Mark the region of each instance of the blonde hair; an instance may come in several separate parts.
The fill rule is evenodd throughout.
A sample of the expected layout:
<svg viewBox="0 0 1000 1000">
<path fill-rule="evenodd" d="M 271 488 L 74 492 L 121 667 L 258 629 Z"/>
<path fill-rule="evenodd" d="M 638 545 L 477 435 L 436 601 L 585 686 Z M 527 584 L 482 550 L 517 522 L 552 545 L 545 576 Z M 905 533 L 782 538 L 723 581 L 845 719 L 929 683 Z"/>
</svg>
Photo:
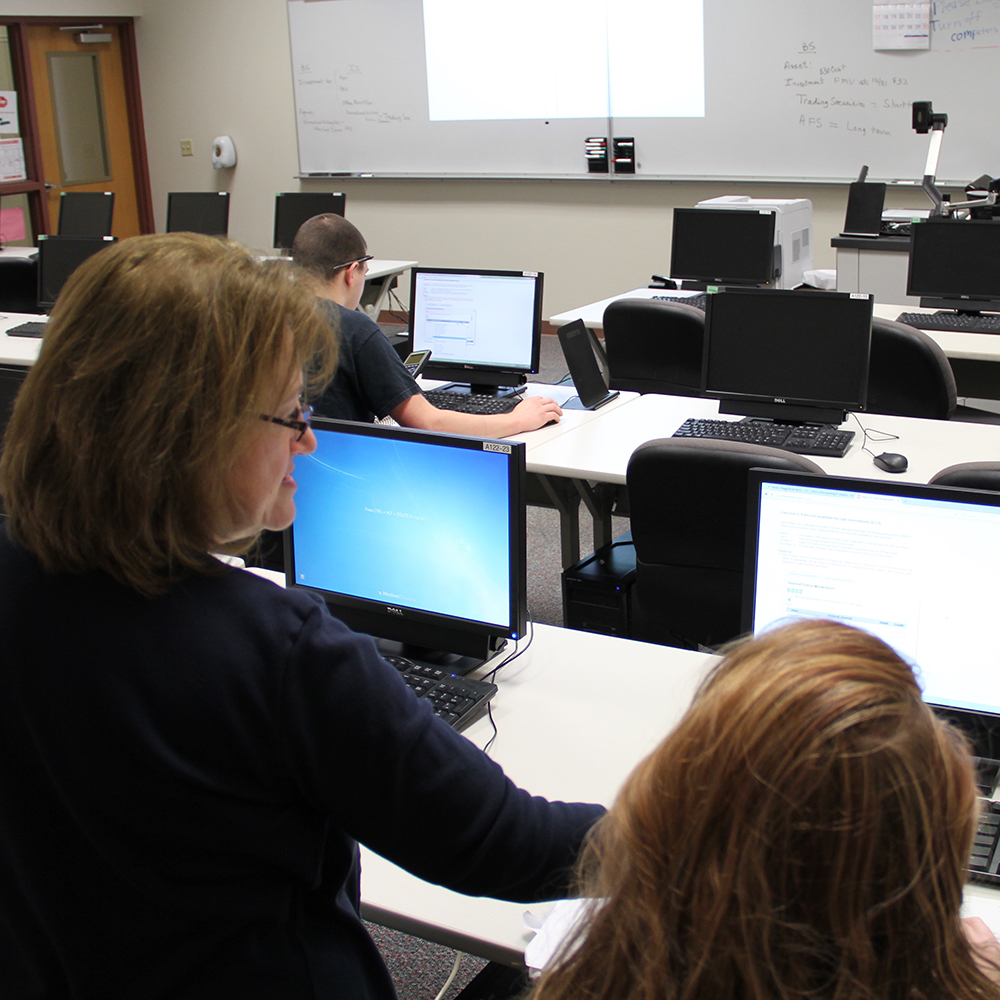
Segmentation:
<svg viewBox="0 0 1000 1000">
<path fill-rule="evenodd" d="M 317 388 L 330 380 L 336 359 L 336 338 L 295 269 L 283 262 L 260 262 L 236 244 L 192 233 L 134 237 L 96 254 L 81 265 L 66 284 L 53 311 L 39 356 L 16 399 L 0 461 L 0 491 L 13 536 L 51 571 L 82 572 L 101 569 L 143 594 L 156 594 L 190 571 L 212 571 L 217 519 L 227 503 L 227 478 L 240 445 L 257 429 L 259 415 L 275 404 L 306 365 Z"/>
<path fill-rule="evenodd" d="M 885 644 L 867 633 L 831 622 L 803 622 L 735 646 L 709 677 L 678 726 L 634 772 L 585 853 L 580 874 L 585 893 L 607 900 L 594 908 L 576 943 L 543 978 L 533 1000 L 731 1000 L 909 1000 L 913 997 L 997 997 L 1000 992 L 976 967 L 957 915 L 975 826 L 976 802 L 971 760 L 962 740 L 925 705 L 910 668 Z"/>
</svg>

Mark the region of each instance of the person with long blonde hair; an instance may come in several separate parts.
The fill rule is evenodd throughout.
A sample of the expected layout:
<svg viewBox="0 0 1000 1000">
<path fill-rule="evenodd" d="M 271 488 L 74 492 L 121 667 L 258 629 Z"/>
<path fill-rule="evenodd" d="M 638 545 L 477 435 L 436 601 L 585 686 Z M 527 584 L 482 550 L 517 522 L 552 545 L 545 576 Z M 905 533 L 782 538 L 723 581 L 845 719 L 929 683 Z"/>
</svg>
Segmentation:
<svg viewBox="0 0 1000 1000">
<path fill-rule="evenodd" d="M 959 911 L 976 821 L 977 802 L 971 758 L 962 738 L 925 705 L 912 671 L 886 644 L 869 634 L 833 622 L 796 623 L 734 646 L 707 678 L 680 724 L 633 773 L 608 816 L 599 824 L 581 862 L 582 891 L 594 898 L 579 930 L 541 980 L 531 1000 L 895 1000 L 997 997 L 997 943 L 980 920 L 964 930 Z"/>
</svg>

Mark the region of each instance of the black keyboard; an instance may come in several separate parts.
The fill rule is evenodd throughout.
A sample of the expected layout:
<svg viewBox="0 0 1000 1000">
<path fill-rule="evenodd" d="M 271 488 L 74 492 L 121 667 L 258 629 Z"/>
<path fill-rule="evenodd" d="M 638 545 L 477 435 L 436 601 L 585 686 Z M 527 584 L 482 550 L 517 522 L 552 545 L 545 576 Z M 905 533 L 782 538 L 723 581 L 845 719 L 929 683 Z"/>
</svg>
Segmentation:
<svg viewBox="0 0 1000 1000">
<path fill-rule="evenodd" d="M 468 678 L 459 678 L 445 670 L 425 664 L 418 664 L 401 656 L 389 655 L 384 658 L 399 671 L 404 680 L 418 698 L 425 698 L 430 701 L 437 716 L 458 731 L 475 721 L 486 709 L 487 704 L 499 690 L 495 684 Z"/>
<path fill-rule="evenodd" d="M 674 432 L 673 437 L 688 438 L 719 439 L 779 448 L 801 454 L 843 458 L 854 436 L 854 432 L 841 430 L 822 425 L 797 425 L 768 422 L 760 422 L 750 419 L 742 421 L 731 421 L 692 418 L 687 420 Z"/>
<path fill-rule="evenodd" d="M 706 309 L 707 293 L 699 293 L 694 295 L 684 296 L 658 295 L 653 296 L 653 300 L 676 302 L 698 308 L 704 311 Z"/>
<path fill-rule="evenodd" d="M 483 414 L 487 415 L 508 413 L 522 400 L 520 395 L 509 396 L 501 398 L 483 394 L 467 393 L 456 393 L 445 390 L 431 390 L 423 392 L 425 397 L 436 408 L 475 414 Z"/>
<path fill-rule="evenodd" d="M 1000 837 L 1000 803 L 986 799 L 980 799 L 980 813 L 978 826 L 968 867 L 971 880 L 993 885 L 1000 886 L 1000 853 L 997 848 Z"/>
<path fill-rule="evenodd" d="M 41 338 L 43 335 L 47 326 L 46 322 L 29 321 L 10 328 L 6 332 L 8 336 L 30 337 L 35 338 Z"/>
<path fill-rule="evenodd" d="M 940 311 L 933 313 L 916 313 L 904 312 L 897 317 L 897 321 L 920 329 L 944 331 L 1000 334 L 1000 313 L 984 314 L 972 314 L 947 311 Z"/>
</svg>

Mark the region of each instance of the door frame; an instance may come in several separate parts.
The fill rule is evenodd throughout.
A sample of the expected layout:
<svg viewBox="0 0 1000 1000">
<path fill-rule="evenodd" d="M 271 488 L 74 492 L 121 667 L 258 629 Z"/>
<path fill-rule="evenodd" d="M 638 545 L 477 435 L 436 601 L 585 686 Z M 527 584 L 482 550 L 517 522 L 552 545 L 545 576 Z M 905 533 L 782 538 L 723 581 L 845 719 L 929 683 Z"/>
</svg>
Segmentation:
<svg viewBox="0 0 1000 1000">
<path fill-rule="evenodd" d="M 21 135 L 24 149 L 26 181 L 0 184 L 0 195 L 27 194 L 35 235 L 51 233 L 39 138 L 38 118 L 32 85 L 32 71 L 23 26 L 36 25 L 65 26 L 98 22 L 116 25 L 119 33 L 130 143 L 140 230 L 143 234 L 155 232 L 150 178 L 142 108 L 134 18 L 118 16 L 82 17 L 56 16 L 0 16 L 0 24 L 7 26 L 12 69 L 19 103 Z"/>
</svg>

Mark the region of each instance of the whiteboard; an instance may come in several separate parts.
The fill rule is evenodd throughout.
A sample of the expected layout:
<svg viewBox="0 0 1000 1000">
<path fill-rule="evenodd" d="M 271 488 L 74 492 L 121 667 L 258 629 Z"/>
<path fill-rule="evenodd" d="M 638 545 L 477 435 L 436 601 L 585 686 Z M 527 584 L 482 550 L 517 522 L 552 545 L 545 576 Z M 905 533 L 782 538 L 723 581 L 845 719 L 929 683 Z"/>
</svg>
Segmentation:
<svg viewBox="0 0 1000 1000">
<path fill-rule="evenodd" d="M 911 102 L 932 100 L 935 111 L 949 114 L 938 173 L 940 183 L 964 184 L 984 173 L 1000 175 L 1000 151 L 992 107 L 1000 87 L 1000 0 L 934 0 L 930 50 L 873 51 L 871 0 L 771 0 L 765 5 L 739 0 L 705 0 L 705 118 L 676 118 L 429 121 L 421 0 L 287 0 L 300 173 L 392 176 L 579 177 L 587 174 L 583 142 L 590 136 L 634 136 L 638 178 L 840 181 L 856 178 L 862 164 L 869 164 L 871 180 L 917 180 L 923 173 L 929 139 L 911 131 Z M 573 53 L 561 50 L 559 37 L 550 39 L 549 50 L 561 73 L 575 73 Z M 667 34 L 672 29 L 668 16 L 649 30 Z"/>
</svg>

